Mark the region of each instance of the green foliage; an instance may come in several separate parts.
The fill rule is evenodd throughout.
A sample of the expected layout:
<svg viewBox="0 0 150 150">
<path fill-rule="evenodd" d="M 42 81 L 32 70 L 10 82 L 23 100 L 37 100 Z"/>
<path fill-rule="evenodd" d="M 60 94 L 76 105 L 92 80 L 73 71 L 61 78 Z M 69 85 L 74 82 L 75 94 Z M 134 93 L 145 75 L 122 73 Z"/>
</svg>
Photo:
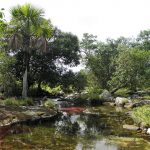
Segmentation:
<svg viewBox="0 0 150 150">
<path fill-rule="evenodd" d="M 7 24 L 4 18 L 4 16 L 3 9 L 4 11 L 3 7 L 0 11 L 0 37 L 3 37 L 4 32 L 6 28 Z M 0 39 L 0 46 L 2 44 Z"/>
<path fill-rule="evenodd" d="M 78 92 L 78 93 L 82 93 L 80 92 L 83 91 L 85 88 L 87 84 L 87 77 L 86 73 L 82 70 L 80 72 L 76 73 L 75 74 L 73 82 L 73 86 L 74 90 Z"/>
<path fill-rule="evenodd" d="M 75 66 L 79 64 L 80 52 L 79 45 L 79 41 L 76 35 L 74 35 L 71 33 L 63 32 L 60 30 L 56 28 L 55 28 L 53 36 L 54 40 L 55 41 L 50 42 L 49 45 L 49 46 L 52 51 L 53 55 L 53 59 L 58 59 L 58 62 L 59 63 L 66 65 L 73 66 Z M 63 60 L 59 60 L 61 57 L 62 59 Z"/>
<path fill-rule="evenodd" d="M 62 88 L 65 93 L 69 93 L 73 92 L 72 86 L 73 84 L 75 75 L 74 74 L 70 69 L 69 71 L 68 71 L 62 75 L 61 80 L 61 82 Z"/>
<path fill-rule="evenodd" d="M 33 54 L 30 60 L 31 67 L 29 75 L 29 80 L 32 81 L 31 84 L 33 83 L 37 83 L 39 84 L 44 83 L 48 84 L 52 87 L 54 87 L 62 83 L 63 86 L 64 84 L 64 89 L 66 88 L 67 90 L 67 82 L 69 83 L 69 73 L 71 72 L 67 71 L 66 70 L 66 65 L 69 66 L 77 66 L 75 65 L 79 64 L 79 54 L 80 50 L 79 49 L 79 45 L 78 38 L 74 35 L 70 33 L 62 32 L 61 30 L 55 29 L 53 35 L 52 39 L 54 39 L 48 42 L 48 52 L 42 55 L 41 55 L 34 53 Z M 67 76 L 68 74 L 68 80 L 66 83 L 65 79 L 65 76 Z M 16 72 L 21 68 L 18 67 L 16 67 Z M 21 67 L 22 64 L 21 63 L 23 62 L 19 62 Z M 19 64 L 17 63 L 16 63 L 16 66 Z"/>
<path fill-rule="evenodd" d="M 99 100 L 100 99 L 99 96 L 102 92 L 102 89 L 101 89 L 97 87 L 88 87 L 86 90 L 88 94 L 88 98 L 91 100 Z"/>
<path fill-rule="evenodd" d="M 57 94 L 59 94 L 62 90 L 60 85 L 53 88 L 49 87 L 51 86 L 45 85 L 43 85 L 41 86 L 42 90 L 46 91 L 54 95 Z"/>
<path fill-rule="evenodd" d="M 142 99 L 150 100 L 150 95 L 146 95 L 142 97 L 144 98 Z"/>
<path fill-rule="evenodd" d="M 150 126 L 150 105 L 144 105 L 146 106 L 139 107 L 134 109 L 133 112 L 132 117 L 135 121 L 135 122 L 139 124 L 140 123 L 142 123 L 142 125 L 149 126 Z"/>
<path fill-rule="evenodd" d="M 95 81 L 99 88 L 115 91 L 121 88 L 127 88 L 134 91 L 138 88 L 146 88 L 150 87 L 150 77 L 149 79 L 150 73 L 150 63 L 149 65 L 150 57 L 150 52 L 149 54 L 150 44 L 149 40 L 150 38 L 150 32 L 149 30 L 147 31 L 142 31 L 139 35 L 136 40 L 127 38 L 121 37 L 116 40 L 111 39 L 107 39 L 106 42 L 101 42 L 97 41 L 95 36 L 88 34 L 84 34 L 81 43 L 81 48 L 85 51 L 87 51 L 83 57 L 86 58 L 86 66 L 89 72 L 88 77 L 92 73 L 95 79 Z"/>
<path fill-rule="evenodd" d="M 12 56 L 7 55 L 6 53 L 1 51 L 0 54 L 0 71 L 1 69 L 0 74 L 0 84 L 3 88 L 3 90 L 6 96 L 7 95 L 12 95 L 13 93 L 13 89 L 16 85 L 15 77 L 14 76 L 12 72 L 11 73 L 12 66 L 15 61 L 15 58 Z"/>
<path fill-rule="evenodd" d="M 118 90 L 114 93 L 114 95 L 124 97 L 129 97 L 129 92 L 131 91 L 127 88 L 122 88 Z"/>
<path fill-rule="evenodd" d="M 44 107 L 51 109 L 55 109 L 56 107 L 55 103 L 51 100 L 49 98 L 48 100 L 44 102 Z"/>
<path fill-rule="evenodd" d="M 147 82 L 149 79 L 150 74 L 149 67 L 150 69 L 149 63 L 150 57 L 150 53 L 149 51 L 145 51 L 132 48 L 133 49 L 126 49 L 120 53 L 118 58 L 116 62 L 117 63 L 116 67 L 116 71 L 114 74 L 110 83 L 113 87 L 128 87 L 132 90 L 135 91 L 137 87 L 141 87 L 144 85 L 149 84 L 149 82 Z"/>
<path fill-rule="evenodd" d="M 53 27 L 50 21 L 43 18 L 43 11 L 29 4 L 25 4 L 27 5 L 18 6 L 11 9 L 11 14 L 12 16 L 10 24 L 9 33 L 8 35 L 11 37 L 9 43 L 9 47 L 10 51 L 14 50 L 13 51 L 16 58 L 16 62 L 13 67 L 13 72 L 16 77 L 20 80 L 22 80 L 22 76 L 24 75 L 26 68 L 28 72 L 27 80 L 29 88 L 34 84 L 38 84 L 38 88 L 41 89 L 41 84 L 47 84 L 53 87 L 57 86 L 61 82 L 61 78 L 66 71 L 66 66 L 64 65 L 70 66 L 74 66 L 79 64 L 80 51 L 79 46 L 79 42 L 77 36 L 70 33 L 63 32 Z M 25 82 L 22 83 L 25 85 Z"/>
<path fill-rule="evenodd" d="M 84 54 L 85 52 L 86 57 L 84 58 L 88 59 L 88 55 L 89 56 L 94 53 L 94 52 L 97 48 L 97 41 L 96 38 L 98 37 L 91 34 L 85 33 L 83 34 L 83 38 L 81 42 L 80 41 L 80 46 L 83 50 Z"/>
<path fill-rule="evenodd" d="M 99 85 L 97 81 L 97 79 L 93 73 L 91 72 L 87 72 L 86 77 L 87 75 L 86 79 L 87 77 L 87 85 L 85 89 L 85 90 L 87 93 L 87 99 L 94 100 L 99 100 L 99 96 L 102 92 L 102 90 Z"/>
<path fill-rule="evenodd" d="M 54 29 L 50 21 L 43 17 L 44 13 L 42 9 L 37 8 L 30 4 L 26 4 L 24 5 L 18 5 L 10 9 L 11 19 L 9 23 L 8 22 L 7 30 L 4 30 L 3 26 L 0 26 L 0 37 L 4 37 L 3 31 L 5 31 L 5 38 L 8 43 L 4 47 L 7 51 L 7 55 L 11 54 L 16 60 L 10 68 L 10 70 L 4 71 L 10 74 L 14 79 L 14 84 L 13 88 L 16 86 L 16 82 L 20 81 L 23 86 L 22 90 L 23 97 L 27 97 L 27 89 L 30 89 L 30 85 L 38 84 L 38 90 L 41 89 L 41 85 L 44 83 L 54 87 L 62 84 L 62 77 L 66 71 L 66 66 L 76 66 L 79 62 L 80 55 L 79 42 L 77 37 L 71 33 L 62 32 L 62 31 L 56 28 Z M 1 24 L 0 25 L 5 24 L 5 20 L 4 20 L 2 11 L 0 11 L 0 20 Z M 50 91 L 55 94 L 59 90 L 57 89 Z M 28 76 L 24 76 L 26 71 Z M 0 43 L 0 47 L 2 47 L 2 43 Z M 5 80 L 1 78 L 4 82 L 8 80 Z M 22 77 L 25 79 L 22 82 Z M 69 89 L 72 86 L 68 85 Z M 9 96 L 10 92 L 7 92 Z M 6 87 L 11 87 L 10 85 Z M 20 86 L 19 91 L 20 93 Z"/>
<path fill-rule="evenodd" d="M 33 102 L 31 98 L 21 99 L 11 98 L 7 98 L 9 99 L 4 100 L 4 104 L 7 106 L 28 106 L 33 105 Z"/>
<path fill-rule="evenodd" d="M 137 47 L 141 49 L 142 50 L 150 50 L 150 30 L 145 30 L 141 31 L 137 38 Z"/>
<path fill-rule="evenodd" d="M 9 36 L 9 47 L 10 51 L 14 50 L 16 55 L 21 52 L 22 53 L 22 57 L 21 59 L 22 63 L 21 68 L 23 68 L 23 88 L 22 95 L 23 97 L 27 97 L 28 82 L 28 76 L 27 72 L 31 69 L 29 63 L 32 55 L 32 51 L 34 50 L 38 53 L 45 53 L 47 50 L 47 38 L 50 38 L 52 34 L 52 26 L 49 20 L 44 19 L 43 16 L 43 10 L 35 7 L 30 4 L 26 4 L 24 5 L 19 5 L 11 9 L 10 14 L 11 12 L 11 20 L 9 24 L 8 34 Z"/>
<path fill-rule="evenodd" d="M 90 71 L 94 74 L 97 79 L 97 81 L 100 87 L 104 89 L 108 89 L 108 81 L 110 81 L 112 74 L 114 71 L 114 66 L 113 64 L 115 56 L 117 52 L 117 44 L 112 40 L 108 39 L 106 43 L 95 41 L 95 39 L 92 39 L 90 40 L 84 36 L 82 40 L 82 43 L 81 41 L 84 50 L 85 48 L 85 46 L 83 46 L 84 45 L 89 45 L 89 47 L 87 46 L 86 47 L 88 51 L 91 51 L 87 53 L 86 54 L 86 65 Z M 93 45 L 92 50 L 91 48 L 91 44 Z"/>
<path fill-rule="evenodd" d="M 121 37 L 116 40 L 111 39 L 107 39 L 106 42 L 97 41 L 97 37 L 91 34 L 85 33 L 79 47 L 78 37 L 70 33 L 63 32 L 58 29 L 53 27 L 50 20 L 48 20 L 43 17 L 44 11 L 29 4 L 24 5 L 19 5 L 11 9 L 11 21 L 7 24 L 4 18 L 3 9 L 0 10 L 0 53 L 0 84 L 4 87 L 6 95 L 12 95 L 20 92 L 20 85 L 24 84 L 23 89 L 25 95 L 25 90 L 37 84 L 37 93 L 42 89 L 43 84 L 55 88 L 44 87 L 45 91 L 55 94 L 62 90 L 67 93 L 75 91 L 80 93 L 85 90 L 85 85 L 91 99 L 97 99 L 101 89 L 105 89 L 114 91 L 118 90 L 115 94 L 127 96 L 125 88 L 135 91 L 139 88 L 142 89 L 150 87 L 150 46 L 150 30 L 141 31 L 136 40 L 127 38 Z M 68 66 L 78 66 L 81 53 L 87 69 L 86 71 L 82 71 L 78 73 L 74 73 L 70 71 L 67 71 Z M 25 82 L 21 82 L 22 78 L 25 73 L 25 69 L 27 73 Z M 3 40 L 9 41 L 7 46 Z M 30 86 L 28 88 L 24 85 Z M 55 89 L 59 85 L 61 86 Z"/>
</svg>

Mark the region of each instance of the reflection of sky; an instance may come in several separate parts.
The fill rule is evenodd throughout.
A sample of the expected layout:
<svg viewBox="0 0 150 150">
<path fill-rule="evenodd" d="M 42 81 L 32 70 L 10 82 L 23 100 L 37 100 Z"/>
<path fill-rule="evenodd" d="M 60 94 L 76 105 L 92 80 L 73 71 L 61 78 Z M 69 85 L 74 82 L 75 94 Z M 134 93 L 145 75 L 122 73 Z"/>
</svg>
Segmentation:
<svg viewBox="0 0 150 150">
<path fill-rule="evenodd" d="M 85 141 L 86 142 L 81 142 L 81 141 L 77 144 L 76 149 L 77 150 L 84 150 L 82 149 L 91 150 L 118 150 L 118 149 L 117 145 L 109 144 L 106 142 L 107 141 L 103 139 L 99 140 L 101 139 L 97 140 L 90 140 L 90 143 L 88 139 L 87 142 L 85 138 Z M 87 128 L 87 124 L 86 126 L 85 120 L 80 119 L 81 116 L 77 114 L 72 114 L 71 116 L 67 116 L 69 115 L 65 112 L 64 112 L 62 117 L 68 117 L 68 118 L 73 125 L 76 121 L 79 125 L 80 129 L 80 136 L 85 136 L 83 135 L 87 136 L 85 135 L 85 131 Z M 59 125 L 60 128 L 65 125 L 65 126 L 68 124 L 63 124 L 65 123 L 61 120 L 62 121 L 59 121 L 57 125 Z M 95 136 L 96 132 L 96 131 L 94 131 L 93 133 Z M 94 129 L 93 127 L 92 130 Z M 91 130 L 90 132 L 92 132 Z"/>
<path fill-rule="evenodd" d="M 102 140 L 104 141 L 96 141 L 95 148 L 95 150 L 118 150 L 117 145 L 111 145 L 106 143 L 106 141 Z"/>
<path fill-rule="evenodd" d="M 57 122 L 56 127 L 56 131 L 61 132 L 62 134 L 66 133 L 64 134 L 70 135 L 76 138 L 75 140 L 77 145 L 76 146 L 75 150 L 119 150 L 123 148 L 124 149 L 121 144 L 117 143 L 116 144 L 112 141 L 110 144 L 109 141 L 110 139 L 108 137 L 113 135 L 118 137 L 123 136 L 131 137 L 136 136 L 134 132 L 130 131 L 127 131 L 122 128 L 123 123 L 123 119 L 124 120 L 128 118 L 128 116 L 125 116 L 119 109 L 119 114 L 115 109 L 115 108 L 110 107 L 102 106 L 99 108 L 89 109 L 88 111 L 84 111 L 84 113 L 78 114 L 80 113 L 75 114 L 77 113 L 68 114 L 67 112 L 63 112 L 62 118 Z M 131 150 L 132 149 L 137 150 L 137 144 L 130 148 L 126 148 Z M 143 150 L 145 149 L 141 149 L 139 150 Z"/>
<path fill-rule="evenodd" d="M 70 119 L 71 121 L 71 123 L 75 123 L 77 120 L 78 117 L 79 119 L 80 115 L 72 115 Z"/>
<path fill-rule="evenodd" d="M 93 147 L 91 148 L 92 147 L 89 148 L 86 146 L 87 147 L 86 150 L 118 150 L 118 149 L 117 145 L 113 145 L 107 144 L 105 140 L 101 140 L 103 141 L 95 141 L 95 143 L 93 143 Z M 84 148 L 83 144 L 79 143 L 78 145 L 77 143 L 76 150 L 83 150 L 83 146 Z"/>
</svg>

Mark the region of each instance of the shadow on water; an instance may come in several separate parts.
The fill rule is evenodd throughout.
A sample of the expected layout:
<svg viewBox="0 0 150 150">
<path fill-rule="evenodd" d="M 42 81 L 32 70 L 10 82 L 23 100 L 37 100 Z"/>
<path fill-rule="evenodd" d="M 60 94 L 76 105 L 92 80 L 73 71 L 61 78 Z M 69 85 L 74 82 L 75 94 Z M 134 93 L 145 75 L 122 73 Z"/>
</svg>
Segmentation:
<svg viewBox="0 0 150 150">
<path fill-rule="evenodd" d="M 13 150 L 18 149 L 26 149 L 24 150 L 32 149 L 36 149 L 66 150 L 150 150 L 150 144 L 145 139 L 141 138 L 141 134 L 138 134 L 137 131 L 129 131 L 122 128 L 122 126 L 128 118 L 124 112 L 117 112 L 114 108 L 107 106 L 96 107 L 88 108 L 84 111 L 78 112 L 68 112 L 64 111 L 62 116 L 59 117 L 56 121 L 46 122 L 38 125 L 24 126 L 20 127 L 25 129 L 17 133 L 11 134 L 5 137 L 3 142 L 1 143 L 1 147 L 4 149 L 8 148 Z M 28 127 L 31 130 L 27 130 Z"/>
</svg>

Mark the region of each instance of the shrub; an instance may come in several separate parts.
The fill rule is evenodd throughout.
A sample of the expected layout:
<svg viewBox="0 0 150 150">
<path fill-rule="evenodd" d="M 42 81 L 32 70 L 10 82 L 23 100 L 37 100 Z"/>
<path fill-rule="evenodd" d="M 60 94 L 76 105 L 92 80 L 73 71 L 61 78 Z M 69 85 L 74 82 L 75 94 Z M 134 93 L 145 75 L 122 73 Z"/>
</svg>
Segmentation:
<svg viewBox="0 0 150 150">
<path fill-rule="evenodd" d="M 142 98 L 149 100 L 150 100 L 150 95 L 146 95 Z"/>
<path fill-rule="evenodd" d="M 44 102 L 44 107 L 52 109 L 55 109 L 56 105 L 55 104 L 52 100 L 48 99 L 48 100 Z"/>
<path fill-rule="evenodd" d="M 53 88 L 49 87 L 51 86 L 46 85 L 42 85 L 42 90 L 46 91 L 54 95 L 57 94 L 58 94 L 62 91 L 61 86 L 57 86 Z"/>
<path fill-rule="evenodd" d="M 87 90 L 88 94 L 88 99 L 93 100 L 99 100 L 100 99 L 99 96 L 102 92 L 102 89 L 101 89 L 97 87 L 98 88 L 93 87 L 89 87 Z"/>
<path fill-rule="evenodd" d="M 116 96 L 127 97 L 130 95 L 128 93 L 130 92 L 129 89 L 125 88 L 122 88 L 118 90 L 114 93 Z"/>
<path fill-rule="evenodd" d="M 132 118 L 133 118 L 135 122 L 139 124 L 142 123 L 142 125 L 149 126 L 150 126 L 150 106 L 148 105 L 144 105 L 146 106 L 139 107 L 134 109 L 132 114 Z"/>
<path fill-rule="evenodd" d="M 26 106 L 33 105 L 33 102 L 31 98 L 21 99 L 11 98 L 7 98 L 9 99 L 4 100 L 4 104 L 8 106 Z"/>
</svg>

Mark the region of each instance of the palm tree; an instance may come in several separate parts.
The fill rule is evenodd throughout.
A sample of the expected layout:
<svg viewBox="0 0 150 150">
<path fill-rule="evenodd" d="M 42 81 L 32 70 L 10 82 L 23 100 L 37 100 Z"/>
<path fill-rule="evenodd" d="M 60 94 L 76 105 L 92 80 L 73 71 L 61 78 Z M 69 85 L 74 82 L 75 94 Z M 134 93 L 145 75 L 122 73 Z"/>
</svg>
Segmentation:
<svg viewBox="0 0 150 150">
<path fill-rule="evenodd" d="M 10 10 L 11 16 L 11 20 L 9 25 L 10 29 L 11 36 L 9 40 L 9 48 L 17 52 L 21 50 L 24 55 L 23 56 L 23 66 L 25 66 L 25 70 L 23 76 L 23 81 L 22 96 L 23 98 L 27 97 L 28 83 L 28 79 L 29 65 L 30 58 L 33 50 L 37 50 L 37 52 L 46 52 L 47 48 L 47 39 L 51 37 L 52 33 L 52 26 L 50 20 L 43 19 L 44 11 L 41 9 L 36 8 L 30 4 L 26 4 L 21 6 L 19 5 L 15 7 Z"/>
</svg>

